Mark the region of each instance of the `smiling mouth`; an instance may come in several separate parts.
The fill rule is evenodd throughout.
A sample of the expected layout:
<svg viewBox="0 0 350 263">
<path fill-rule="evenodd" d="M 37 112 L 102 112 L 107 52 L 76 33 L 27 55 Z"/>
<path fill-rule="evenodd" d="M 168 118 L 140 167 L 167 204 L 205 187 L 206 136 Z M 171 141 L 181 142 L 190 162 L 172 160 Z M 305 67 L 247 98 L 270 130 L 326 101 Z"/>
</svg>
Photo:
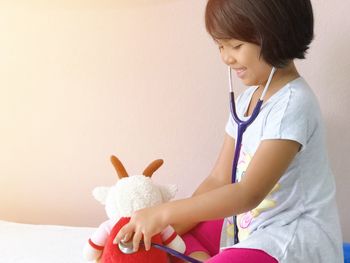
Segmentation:
<svg viewBox="0 0 350 263">
<path fill-rule="evenodd" d="M 242 78 L 246 70 L 246 68 L 237 68 L 239 69 L 234 69 L 238 77 Z"/>
</svg>

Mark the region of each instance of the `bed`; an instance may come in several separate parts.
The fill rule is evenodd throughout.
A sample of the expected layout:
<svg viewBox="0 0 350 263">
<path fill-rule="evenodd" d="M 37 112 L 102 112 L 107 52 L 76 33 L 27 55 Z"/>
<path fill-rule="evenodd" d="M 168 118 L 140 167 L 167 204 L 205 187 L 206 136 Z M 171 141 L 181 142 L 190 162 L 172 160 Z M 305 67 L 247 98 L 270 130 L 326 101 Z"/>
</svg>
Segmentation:
<svg viewBox="0 0 350 263">
<path fill-rule="evenodd" d="M 50 225 L 36 225 L 15 223 L 0 220 L 0 263 L 39 263 L 43 262 L 48 263 L 75 263 L 86 262 L 82 257 L 82 250 L 85 243 L 96 228 L 82 227 L 74 227 Z M 344 249 L 345 263 L 350 263 L 350 243 L 344 243 Z"/>
<path fill-rule="evenodd" d="M 0 263 L 39 263 L 43 262 L 48 263 L 75 263 L 86 262 L 82 257 L 82 250 L 86 241 L 94 230 L 94 228 L 82 227 L 74 227 L 50 225 L 40 225 L 22 224 L 4 221 L 0 221 Z"/>
</svg>

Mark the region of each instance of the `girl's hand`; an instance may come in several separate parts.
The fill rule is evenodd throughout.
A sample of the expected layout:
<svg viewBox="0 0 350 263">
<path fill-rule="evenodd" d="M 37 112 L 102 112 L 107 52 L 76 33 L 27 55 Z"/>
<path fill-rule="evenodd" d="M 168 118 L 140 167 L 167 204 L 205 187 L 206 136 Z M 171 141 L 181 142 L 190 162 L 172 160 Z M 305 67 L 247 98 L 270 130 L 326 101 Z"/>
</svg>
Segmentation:
<svg viewBox="0 0 350 263">
<path fill-rule="evenodd" d="M 113 242 L 115 244 L 119 243 L 120 241 L 127 242 L 133 237 L 133 245 L 134 251 L 138 251 L 140 242 L 143 238 L 144 245 L 146 250 L 149 250 L 151 246 L 151 238 L 155 235 L 161 232 L 168 224 L 165 219 L 165 215 L 164 211 L 161 207 L 157 206 L 157 207 L 148 208 L 139 210 L 133 213 L 131 217 L 130 222 L 123 226 L 118 233 Z"/>
</svg>

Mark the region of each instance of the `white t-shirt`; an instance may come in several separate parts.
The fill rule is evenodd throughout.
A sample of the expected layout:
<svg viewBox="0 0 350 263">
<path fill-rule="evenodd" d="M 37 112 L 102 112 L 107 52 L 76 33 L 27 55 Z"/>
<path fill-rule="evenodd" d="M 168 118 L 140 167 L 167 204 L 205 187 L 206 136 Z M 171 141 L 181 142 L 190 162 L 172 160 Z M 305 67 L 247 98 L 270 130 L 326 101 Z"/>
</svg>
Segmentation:
<svg viewBox="0 0 350 263">
<path fill-rule="evenodd" d="M 259 206 L 248 212 L 237 216 L 240 243 L 233 245 L 234 228 L 232 224 L 232 217 L 225 218 L 221 238 L 221 249 L 229 247 L 238 247 L 260 249 L 271 255 L 281 263 L 297 263 L 301 262 L 320 263 L 343 263 L 342 240 L 337 208 L 335 201 L 335 186 L 326 151 L 325 140 L 325 134 L 320 111 L 316 97 L 304 79 L 300 77 L 290 82 L 273 95 L 262 107 L 259 116 L 247 129 L 244 134 L 237 170 L 237 181 L 241 180 L 254 154 L 262 140 L 273 139 L 283 139 L 297 141 L 302 147 L 284 174 L 273 189 Z M 256 87 L 250 87 L 237 100 L 237 115 L 242 119 L 246 119 L 245 114 Z M 230 115 L 225 131 L 233 138 L 237 138 L 237 126 Z"/>
</svg>

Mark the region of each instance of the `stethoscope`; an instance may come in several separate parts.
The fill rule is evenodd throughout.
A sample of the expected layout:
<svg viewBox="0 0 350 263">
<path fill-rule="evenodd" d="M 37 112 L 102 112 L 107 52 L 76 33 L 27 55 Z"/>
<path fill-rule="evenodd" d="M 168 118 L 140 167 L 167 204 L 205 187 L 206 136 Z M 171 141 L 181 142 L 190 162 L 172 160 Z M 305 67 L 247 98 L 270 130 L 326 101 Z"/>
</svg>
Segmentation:
<svg viewBox="0 0 350 263">
<path fill-rule="evenodd" d="M 237 137 L 236 139 L 234 155 L 232 167 L 232 177 L 231 182 L 236 184 L 236 179 L 237 167 L 242 143 L 243 135 L 246 130 L 253 122 L 259 114 L 262 106 L 265 95 L 269 87 L 273 76 L 277 69 L 274 66 L 272 69 L 267 82 L 259 100 L 258 101 L 253 111 L 251 116 L 246 120 L 241 120 L 238 116 L 236 110 L 235 101 L 232 82 L 232 71 L 230 67 L 228 67 L 229 77 L 230 99 L 230 106 L 231 114 L 233 119 L 237 125 Z M 237 220 L 237 216 L 235 215 L 233 216 L 234 234 L 234 244 L 239 243 L 238 232 Z"/>
<path fill-rule="evenodd" d="M 233 119 L 237 125 L 237 135 L 234 154 L 232 169 L 232 183 L 236 183 L 236 178 L 237 166 L 240 153 L 243 135 L 248 126 L 252 124 L 259 114 L 266 93 L 270 85 L 273 76 L 276 70 L 275 66 L 272 69 L 267 82 L 260 98 L 254 109 L 252 115 L 248 119 L 243 121 L 237 116 L 234 95 L 232 81 L 232 71 L 230 67 L 228 67 L 229 75 L 230 99 L 230 108 Z M 202 263 L 202 262 L 163 245 L 151 242 L 152 247 L 159 249 L 176 257 L 185 261 L 193 263 Z M 133 249 L 133 241 L 125 242 L 121 241 L 118 245 L 121 252 L 125 254 L 132 254 L 136 252 Z M 239 241 L 238 234 L 237 217 L 233 215 L 234 233 L 234 244 L 237 244 Z M 143 244 L 141 241 L 141 245 Z"/>
</svg>

